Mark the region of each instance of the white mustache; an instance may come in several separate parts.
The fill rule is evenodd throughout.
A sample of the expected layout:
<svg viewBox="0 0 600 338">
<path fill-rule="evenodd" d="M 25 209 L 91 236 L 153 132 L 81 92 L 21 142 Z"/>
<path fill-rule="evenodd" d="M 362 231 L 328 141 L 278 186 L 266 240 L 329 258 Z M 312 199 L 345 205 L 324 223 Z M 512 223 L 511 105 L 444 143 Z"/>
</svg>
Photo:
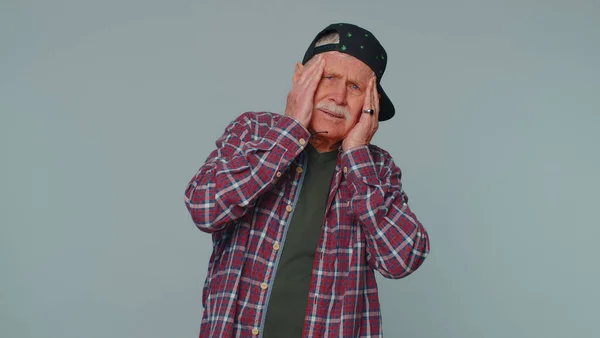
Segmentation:
<svg viewBox="0 0 600 338">
<path fill-rule="evenodd" d="M 321 102 L 317 104 L 315 108 L 325 110 L 337 115 L 340 115 L 344 117 L 347 121 L 350 117 L 349 111 L 344 107 L 333 104 L 330 104 Z"/>
</svg>

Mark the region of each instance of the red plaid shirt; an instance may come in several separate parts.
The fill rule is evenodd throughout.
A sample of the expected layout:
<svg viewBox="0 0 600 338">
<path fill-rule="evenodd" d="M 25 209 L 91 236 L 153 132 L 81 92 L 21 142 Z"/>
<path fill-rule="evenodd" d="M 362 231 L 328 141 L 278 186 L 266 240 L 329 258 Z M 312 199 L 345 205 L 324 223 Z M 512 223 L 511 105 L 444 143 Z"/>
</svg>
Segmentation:
<svg viewBox="0 0 600 338">
<path fill-rule="evenodd" d="M 261 336 L 270 292 L 285 240 L 286 232 L 302 185 L 305 160 L 303 151 L 311 134 L 294 119 L 277 114 L 265 113 L 245 113 L 231 123 L 216 143 L 217 147 L 190 182 L 185 193 L 185 202 L 194 222 L 200 230 L 212 234 L 213 248 L 202 296 L 204 311 L 199 337 L 244 337 Z M 426 231 L 409 208 L 401 183 L 401 172 L 387 152 L 373 145 L 369 145 L 345 151 L 340 150 L 314 263 L 303 337 L 374 337 L 382 335 L 380 308 L 374 270 L 389 278 L 402 278 L 415 271 L 423 262 L 430 248 Z"/>
</svg>

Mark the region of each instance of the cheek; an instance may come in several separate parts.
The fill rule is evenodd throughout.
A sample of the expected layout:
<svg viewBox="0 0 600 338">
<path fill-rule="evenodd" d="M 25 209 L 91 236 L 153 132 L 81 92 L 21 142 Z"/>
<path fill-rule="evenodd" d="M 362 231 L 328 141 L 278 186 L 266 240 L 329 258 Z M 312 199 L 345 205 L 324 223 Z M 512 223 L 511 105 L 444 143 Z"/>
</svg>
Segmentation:
<svg viewBox="0 0 600 338">
<path fill-rule="evenodd" d="M 351 119 L 348 121 L 347 126 L 350 128 L 354 127 L 358 122 L 360 118 L 360 115 L 358 114 L 353 114 L 352 116 L 351 114 Z"/>
<path fill-rule="evenodd" d="M 361 115 L 360 114 L 362 111 L 364 103 L 364 95 L 359 96 L 361 97 L 356 97 L 349 100 L 348 104 L 348 108 L 351 114 L 351 116 L 357 120 L 357 117 Z"/>
</svg>

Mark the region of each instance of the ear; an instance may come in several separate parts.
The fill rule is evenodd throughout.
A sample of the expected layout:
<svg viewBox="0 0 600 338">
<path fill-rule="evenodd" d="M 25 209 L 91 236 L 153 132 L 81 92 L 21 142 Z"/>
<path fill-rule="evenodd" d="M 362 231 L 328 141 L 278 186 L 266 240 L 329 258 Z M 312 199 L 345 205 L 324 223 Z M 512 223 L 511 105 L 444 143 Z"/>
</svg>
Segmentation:
<svg viewBox="0 0 600 338">
<path fill-rule="evenodd" d="M 302 74 L 304 70 L 304 66 L 302 63 L 298 62 L 297 61 L 295 68 L 293 79 L 293 83 L 296 83 Z"/>
</svg>

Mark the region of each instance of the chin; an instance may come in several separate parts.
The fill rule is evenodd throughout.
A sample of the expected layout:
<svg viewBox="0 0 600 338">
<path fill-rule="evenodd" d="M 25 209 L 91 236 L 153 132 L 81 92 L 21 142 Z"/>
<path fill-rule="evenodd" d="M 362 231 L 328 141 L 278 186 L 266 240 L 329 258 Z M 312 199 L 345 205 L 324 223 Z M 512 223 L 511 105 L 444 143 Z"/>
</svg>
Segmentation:
<svg viewBox="0 0 600 338">
<path fill-rule="evenodd" d="M 313 133 L 321 133 L 320 136 L 322 137 L 327 136 L 332 132 L 330 127 L 323 123 L 319 123 L 314 121 L 309 125 L 309 130 Z M 326 131 L 328 133 L 323 133 Z"/>
<path fill-rule="evenodd" d="M 344 138 L 339 136 L 339 134 L 335 128 L 328 128 L 322 124 L 311 124 L 309 127 L 309 131 L 317 136 L 322 139 L 325 139 L 332 142 L 336 142 Z"/>
</svg>

